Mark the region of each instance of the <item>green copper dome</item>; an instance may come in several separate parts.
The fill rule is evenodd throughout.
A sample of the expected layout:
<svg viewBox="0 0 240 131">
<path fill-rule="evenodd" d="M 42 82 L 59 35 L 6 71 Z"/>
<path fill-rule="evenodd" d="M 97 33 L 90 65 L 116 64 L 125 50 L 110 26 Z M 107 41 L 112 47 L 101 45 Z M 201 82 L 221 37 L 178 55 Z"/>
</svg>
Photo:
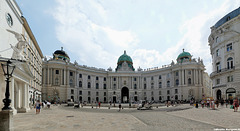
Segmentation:
<svg viewBox="0 0 240 131">
<path fill-rule="evenodd" d="M 64 50 L 63 52 L 63 47 L 61 47 L 61 50 L 56 50 L 53 54 L 53 59 L 57 59 L 55 60 L 60 59 L 70 61 L 70 59 L 68 55 Z"/>
<path fill-rule="evenodd" d="M 133 63 L 131 57 L 126 54 L 126 51 L 124 51 L 124 54 L 119 57 L 117 64 L 120 64 L 124 62 L 125 61 L 128 63 L 132 64 Z"/>
<path fill-rule="evenodd" d="M 189 52 L 185 52 L 183 48 L 183 52 L 180 54 L 179 55 L 177 58 L 177 59 L 186 58 L 191 58 L 192 57 L 190 53 Z"/>
<path fill-rule="evenodd" d="M 118 60 L 117 65 L 116 71 L 123 70 L 135 71 L 134 66 L 133 68 L 133 63 L 131 57 L 126 54 L 126 51 L 124 51 L 124 54 L 120 56 Z M 126 68 L 127 67 L 129 68 Z"/>
</svg>

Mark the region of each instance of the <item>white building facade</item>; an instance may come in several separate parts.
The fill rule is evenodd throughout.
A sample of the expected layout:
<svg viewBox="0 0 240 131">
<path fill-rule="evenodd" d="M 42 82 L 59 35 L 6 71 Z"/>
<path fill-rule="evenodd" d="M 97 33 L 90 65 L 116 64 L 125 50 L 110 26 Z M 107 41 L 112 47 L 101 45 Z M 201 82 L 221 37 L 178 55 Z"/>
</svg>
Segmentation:
<svg viewBox="0 0 240 131">
<path fill-rule="evenodd" d="M 26 112 L 31 109 L 29 106 L 31 102 L 30 99 L 29 94 L 32 87 L 31 85 L 31 81 L 34 80 L 34 75 L 31 71 L 29 60 L 27 56 L 26 50 L 29 44 L 25 37 L 23 32 L 27 30 L 27 33 L 33 36 L 32 32 L 27 29 L 25 18 L 22 17 L 22 13 L 15 0 L 1 0 L 0 3 L 0 20 L 1 18 L 0 27 L 0 60 L 2 64 L 7 64 L 4 61 L 10 60 L 15 67 L 12 78 L 10 80 L 10 91 L 11 107 L 13 110 L 14 115 L 18 112 Z M 0 73 L 0 111 L 4 105 L 2 101 L 5 97 L 6 86 L 5 77 L 1 66 Z"/>
<path fill-rule="evenodd" d="M 120 56 L 117 62 L 117 68 L 113 71 L 110 67 L 108 70 L 95 68 L 96 67 L 89 67 L 82 65 L 80 65 L 76 62 L 71 64 L 69 57 L 66 52 L 62 49 L 54 52 L 52 59 L 48 60 L 45 58 L 43 62 L 43 81 L 42 96 L 43 100 L 54 101 L 66 101 L 70 99 L 74 100 L 76 102 L 93 102 L 97 101 L 106 102 L 120 102 L 124 103 L 137 101 L 140 100 L 156 101 L 177 100 L 184 100 L 188 101 L 192 99 L 199 100 L 207 96 L 206 86 L 204 86 L 204 71 L 205 69 L 202 60 L 198 59 L 198 60 L 192 58 L 191 54 L 183 51 L 177 58 L 177 63 L 172 62 L 170 65 L 143 70 L 140 68 L 136 71 L 133 66 L 133 62 L 130 56 L 125 53 Z"/>
<path fill-rule="evenodd" d="M 240 97 L 240 42 L 240 8 L 239 8 L 235 10 L 226 15 L 221 19 L 213 26 L 211 28 L 211 33 L 208 39 L 212 57 L 213 61 L 212 63 L 213 69 L 213 71 L 210 76 L 213 82 L 213 97 L 216 99 L 232 99 L 237 96 Z"/>
</svg>

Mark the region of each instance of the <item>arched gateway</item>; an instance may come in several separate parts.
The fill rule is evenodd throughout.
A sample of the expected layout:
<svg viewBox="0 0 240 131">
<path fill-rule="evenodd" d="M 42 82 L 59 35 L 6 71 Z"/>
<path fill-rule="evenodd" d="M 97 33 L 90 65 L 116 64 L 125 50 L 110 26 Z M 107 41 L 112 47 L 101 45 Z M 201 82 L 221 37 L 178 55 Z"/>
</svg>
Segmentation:
<svg viewBox="0 0 240 131">
<path fill-rule="evenodd" d="M 129 101 L 129 89 L 127 87 L 123 87 L 121 91 L 121 102 L 124 103 L 128 103 Z"/>
</svg>

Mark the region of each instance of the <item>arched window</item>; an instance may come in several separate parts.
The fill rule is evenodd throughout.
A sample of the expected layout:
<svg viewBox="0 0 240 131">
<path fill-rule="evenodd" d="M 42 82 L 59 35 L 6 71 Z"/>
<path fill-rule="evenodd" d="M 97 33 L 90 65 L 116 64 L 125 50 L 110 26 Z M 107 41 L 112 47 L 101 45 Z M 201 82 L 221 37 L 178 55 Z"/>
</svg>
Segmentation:
<svg viewBox="0 0 240 131">
<path fill-rule="evenodd" d="M 230 56 L 227 60 L 227 67 L 228 69 L 232 69 L 233 67 L 233 58 L 231 57 Z"/>
<path fill-rule="evenodd" d="M 188 83 L 190 86 L 191 82 L 191 78 L 188 79 Z"/>
<path fill-rule="evenodd" d="M 176 84 L 178 87 L 179 83 L 179 80 L 177 78 L 176 80 Z"/>
<path fill-rule="evenodd" d="M 161 79 L 161 75 L 159 75 L 159 79 Z"/>
</svg>

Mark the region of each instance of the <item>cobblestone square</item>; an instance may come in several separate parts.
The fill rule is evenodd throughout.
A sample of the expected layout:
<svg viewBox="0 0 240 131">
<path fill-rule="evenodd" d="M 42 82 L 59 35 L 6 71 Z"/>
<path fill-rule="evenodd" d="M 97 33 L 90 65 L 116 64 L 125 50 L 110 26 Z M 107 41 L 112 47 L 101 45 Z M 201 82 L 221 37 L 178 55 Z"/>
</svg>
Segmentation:
<svg viewBox="0 0 240 131">
<path fill-rule="evenodd" d="M 215 110 L 211 110 L 207 108 L 194 108 L 186 104 L 187 105 L 180 105 L 176 107 L 168 107 L 164 106 L 157 108 L 153 108 L 153 110 L 138 110 L 135 108 L 125 108 L 118 113 L 118 108 L 114 108 L 108 109 L 108 107 L 94 108 L 93 109 L 89 106 L 84 107 L 75 109 L 72 107 L 68 107 L 64 105 L 53 106 L 49 109 L 43 108 L 40 114 L 36 115 L 34 109 L 27 113 L 19 113 L 14 116 L 14 131 L 32 131 L 30 130 L 39 131 L 66 131 L 70 130 L 93 131 L 148 131 L 160 131 L 158 130 L 169 131 L 211 131 L 221 129 L 236 129 L 240 128 L 239 117 L 239 112 L 234 112 L 230 108 L 220 107 Z"/>
</svg>

